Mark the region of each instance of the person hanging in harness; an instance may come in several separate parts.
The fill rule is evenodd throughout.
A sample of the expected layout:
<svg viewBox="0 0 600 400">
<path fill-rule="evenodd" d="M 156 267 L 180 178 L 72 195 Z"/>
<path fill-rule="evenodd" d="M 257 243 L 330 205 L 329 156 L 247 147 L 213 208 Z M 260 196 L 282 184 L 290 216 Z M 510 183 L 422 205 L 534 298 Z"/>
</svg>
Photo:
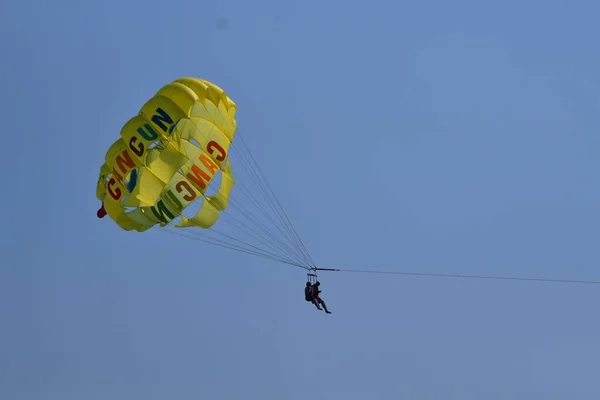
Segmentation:
<svg viewBox="0 0 600 400">
<path fill-rule="evenodd" d="M 305 293 L 305 300 L 308 302 L 314 302 L 314 300 L 312 294 L 312 285 L 310 281 L 308 281 L 306 282 Z"/>
<path fill-rule="evenodd" d="M 319 306 L 322 305 L 326 313 L 331 314 L 331 313 L 327 308 L 325 303 L 318 294 L 322 292 L 319 290 L 320 282 L 316 281 L 314 285 L 309 282 L 306 283 L 305 294 L 305 300 L 312 302 L 319 310 L 323 309 Z"/>
</svg>

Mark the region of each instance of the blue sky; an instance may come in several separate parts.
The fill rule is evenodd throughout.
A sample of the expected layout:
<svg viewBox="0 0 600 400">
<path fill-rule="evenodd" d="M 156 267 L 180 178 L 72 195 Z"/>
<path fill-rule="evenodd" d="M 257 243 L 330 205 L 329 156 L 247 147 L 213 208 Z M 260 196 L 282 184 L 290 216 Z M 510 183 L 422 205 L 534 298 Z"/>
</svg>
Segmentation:
<svg viewBox="0 0 600 400">
<path fill-rule="evenodd" d="M 334 314 L 319 312 L 302 300 L 303 271 L 155 231 L 142 234 L 119 231 L 108 219 L 96 220 L 95 181 L 105 153 L 122 126 L 161 85 L 183 76 L 196 76 L 218 83 L 238 104 L 238 126 L 312 255 L 321 266 L 338 268 L 600 280 L 598 247 L 600 131 L 600 57 L 597 52 L 599 3 L 590 1 L 402 2 L 155 1 L 54 2 L 5 0 L 0 3 L 0 66 L 2 119 L 4 123 L 2 265 L 0 272 L 0 398 L 13 400 L 178 399 L 455 399 L 466 400 L 597 399 L 599 395 L 600 325 L 597 318 L 598 286 L 331 273 L 321 275 L 323 296 Z M 220 17 L 228 19 L 228 29 L 216 29 Z"/>
</svg>

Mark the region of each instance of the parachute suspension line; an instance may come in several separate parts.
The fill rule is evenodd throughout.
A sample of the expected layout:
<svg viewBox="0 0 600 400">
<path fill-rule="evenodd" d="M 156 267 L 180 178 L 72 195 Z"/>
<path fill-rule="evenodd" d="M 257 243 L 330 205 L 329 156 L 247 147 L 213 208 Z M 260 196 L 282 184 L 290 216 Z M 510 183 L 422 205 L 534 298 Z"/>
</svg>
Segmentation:
<svg viewBox="0 0 600 400">
<path fill-rule="evenodd" d="M 280 239 L 273 233 L 259 220 L 242 204 L 237 202 L 236 199 L 230 199 L 231 207 L 241 211 L 241 215 L 245 217 L 252 223 L 258 227 L 262 232 L 272 240 L 272 245 L 276 246 L 279 250 L 292 256 L 296 259 L 302 260 L 302 256 L 295 252 L 294 248 L 290 248 L 288 244 L 284 242 Z"/>
<path fill-rule="evenodd" d="M 253 215 L 247 208 L 240 204 L 238 205 L 245 210 L 243 212 L 245 217 L 257 223 L 265 230 L 266 230 L 271 237 L 288 251 L 303 259 L 306 264 L 310 264 L 309 260 L 306 257 L 293 243 L 287 243 L 280 239 L 274 233 L 270 231 L 266 225 L 259 221 L 257 217 Z M 268 214 L 243 183 L 239 183 L 241 192 L 250 198 L 260 211 L 275 227 L 283 236 L 284 238 L 288 237 L 273 220 L 273 217 Z M 235 202 L 236 206 L 239 203 Z"/>
<path fill-rule="evenodd" d="M 254 251 L 243 248 L 243 247 L 227 243 L 223 243 L 211 240 L 210 239 L 195 235 L 187 235 L 179 231 L 175 231 L 174 229 L 160 230 L 162 232 L 171 234 L 206 243 L 225 248 L 267 259 L 283 263 L 292 266 L 300 268 L 307 269 L 305 267 L 299 264 L 294 263 L 259 251 Z"/>
<path fill-rule="evenodd" d="M 269 247 L 275 252 L 279 252 L 278 256 L 298 264 L 304 265 L 307 263 L 301 259 L 304 258 L 284 243 L 271 232 L 246 208 L 238 201 L 234 198 L 230 198 L 230 202 L 231 210 L 228 210 L 221 214 L 221 218 L 225 222 L 239 229 L 257 241 Z M 239 210 L 241 215 L 257 226 L 267 237 L 262 238 L 257 233 L 257 232 L 244 223 L 231 212 L 233 210 Z M 243 227 L 247 230 L 245 231 L 239 227 Z M 213 229 L 212 229 L 213 232 L 220 233 Z M 235 223 L 228 220 L 233 219 Z M 214 183 L 214 180 L 209 186 Z"/>
<path fill-rule="evenodd" d="M 238 130 L 235 141 L 231 142 L 229 154 L 236 154 L 236 158 L 228 157 L 233 166 L 235 196 L 229 197 L 227 209 L 221 212 L 211 207 L 205 208 L 205 212 L 216 214 L 217 226 L 209 229 L 188 229 L 184 232 L 170 224 L 163 231 L 229 249 L 309 270 L 316 268 L 312 258 L 266 179 L 240 132 Z M 211 179 L 204 193 L 204 197 L 209 197 L 208 188 L 218 194 L 220 187 L 217 179 Z M 241 171 L 245 172 L 243 179 L 237 179 Z M 241 201 L 240 194 L 251 201 Z M 232 233 L 228 226 L 235 228 Z M 246 176 L 250 179 L 246 183 Z M 239 237 L 240 232 L 243 236 Z"/>
<path fill-rule="evenodd" d="M 306 247 L 301 239 L 282 206 L 272 189 L 262 171 L 259 165 L 256 161 L 246 143 L 242 135 L 240 135 L 240 141 L 241 145 L 245 148 L 250 158 L 258 173 L 263 180 L 264 184 L 268 190 L 276 204 L 280 213 L 288 224 L 290 229 L 294 235 L 301 247 L 313 266 L 316 266 Z"/>
<path fill-rule="evenodd" d="M 240 182 L 240 190 L 253 201 L 259 210 L 276 229 L 282 234 L 284 239 L 288 240 L 288 245 L 296 252 L 300 253 L 307 264 L 311 264 L 307 256 L 304 254 L 298 244 L 293 241 L 291 232 L 280 217 L 279 220 L 284 230 L 287 230 L 287 233 L 283 232 L 282 229 L 269 213 L 265 209 L 243 182 Z M 234 153 L 236 153 L 240 159 L 240 163 L 243 168 L 248 174 L 253 183 L 253 187 L 256 187 L 266 201 L 267 205 L 271 205 L 271 210 L 276 210 L 271 199 L 268 196 L 264 188 L 264 186 L 249 163 L 245 154 L 234 146 L 233 147 Z"/>
<path fill-rule="evenodd" d="M 215 229 L 205 230 L 185 230 L 185 234 L 181 232 L 179 228 L 168 226 L 169 230 L 161 230 L 161 232 L 166 232 L 189 238 L 195 239 L 209 244 L 213 244 L 233 250 L 241 251 L 245 253 L 259 256 L 291 265 L 300 266 L 304 267 L 301 262 L 284 254 L 279 254 L 275 248 L 275 252 L 260 248 L 253 244 L 239 239 Z M 224 213 L 221 217 L 225 222 L 233 226 L 258 241 L 270 247 L 270 243 L 266 243 L 259 238 L 243 230 L 240 226 L 246 226 L 243 223 L 239 225 L 232 222 L 222 217 L 233 217 Z M 220 238 L 214 237 L 219 234 Z"/>
<path fill-rule="evenodd" d="M 179 229 L 172 226 L 167 227 L 173 230 L 161 230 L 163 231 L 207 243 L 253 255 L 280 262 L 286 264 L 307 269 L 306 262 L 296 254 L 287 250 L 280 245 L 281 241 L 275 240 L 269 242 L 266 238 L 262 238 L 251 228 L 243 222 L 238 219 L 233 213 L 228 212 L 224 212 L 220 214 L 220 219 L 247 235 L 256 241 L 270 248 L 271 251 L 248 242 L 239 239 L 215 229 L 203 230 L 186 230 L 184 235 Z M 216 192 L 218 191 L 217 183 L 214 180 L 209 183 L 208 187 Z M 250 220 L 257 220 L 250 213 L 241 213 Z M 233 209 L 238 208 L 235 199 L 231 199 Z M 267 231 L 267 236 L 277 239 L 273 234 Z M 211 209 L 206 210 L 212 213 L 216 214 L 220 212 Z M 213 237 L 218 234 L 221 237 Z M 261 226 L 260 222 L 257 226 Z"/>
<path fill-rule="evenodd" d="M 236 142 L 239 146 L 233 145 L 232 148 L 237 153 L 244 168 L 251 178 L 271 208 L 275 215 L 281 223 L 283 229 L 287 232 L 284 236 L 299 252 L 303 254 L 309 267 L 314 267 L 315 264 L 306 247 L 300 238 L 297 232 L 269 184 L 249 148 L 246 144 L 241 132 L 238 132 Z"/>
<path fill-rule="evenodd" d="M 238 218 L 232 213 L 225 212 L 221 214 L 221 219 L 226 223 L 238 229 L 249 236 L 253 239 L 268 247 L 275 252 L 271 254 L 281 253 L 277 256 L 302 264 L 301 260 L 296 256 L 285 249 L 278 247 L 277 242 L 273 241 L 270 242 L 267 238 L 262 238 L 250 227 Z M 244 244 L 251 247 L 259 249 L 257 247 L 244 242 L 238 239 L 222 233 L 215 229 L 212 229 L 212 232 Z M 232 209 L 238 208 L 232 204 Z M 233 222 L 229 220 L 231 218 Z M 216 213 L 212 210 L 213 213 Z M 262 249 L 260 250 L 267 251 Z"/>
<path fill-rule="evenodd" d="M 264 245 L 271 248 L 275 253 L 268 252 L 269 254 L 276 255 L 282 259 L 292 260 L 297 263 L 301 262 L 288 255 L 277 255 L 278 248 L 274 248 L 273 243 L 266 242 L 258 236 L 244 232 L 256 240 Z M 211 230 L 216 234 L 236 242 L 241 243 L 258 251 L 267 252 L 267 251 L 249 243 L 236 238 L 227 234 L 221 232 L 215 229 Z M 251 228 L 248 228 L 245 224 L 241 223 L 237 225 L 231 222 L 224 218 L 224 222 L 228 223 L 233 226 L 243 231 L 240 227 L 241 225 L 252 232 Z"/>
</svg>

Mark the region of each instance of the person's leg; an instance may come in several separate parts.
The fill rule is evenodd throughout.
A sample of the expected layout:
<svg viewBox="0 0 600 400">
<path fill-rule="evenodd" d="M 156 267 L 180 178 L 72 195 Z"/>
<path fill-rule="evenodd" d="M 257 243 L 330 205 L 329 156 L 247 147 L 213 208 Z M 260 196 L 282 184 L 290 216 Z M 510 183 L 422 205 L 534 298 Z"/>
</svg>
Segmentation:
<svg viewBox="0 0 600 400">
<path fill-rule="evenodd" d="M 328 313 L 328 314 L 332 312 L 328 311 L 328 310 L 325 303 L 322 299 L 319 298 L 319 301 L 320 303 L 323 307 L 326 313 Z"/>
<path fill-rule="evenodd" d="M 312 302 L 319 310 L 321 310 L 321 308 L 316 300 L 315 300 L 313 297 Z"/>
</svg>

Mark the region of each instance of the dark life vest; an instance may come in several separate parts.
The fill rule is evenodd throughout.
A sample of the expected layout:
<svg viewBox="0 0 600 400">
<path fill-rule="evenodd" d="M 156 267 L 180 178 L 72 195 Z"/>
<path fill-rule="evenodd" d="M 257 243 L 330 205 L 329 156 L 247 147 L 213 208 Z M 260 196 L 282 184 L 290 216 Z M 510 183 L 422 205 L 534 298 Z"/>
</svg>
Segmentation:
<svg viewBox="0 0 600 400">
<path fill-rule="evenodd" d="M 313 297 L 312 296 L 312 287 L 305 287 L 305 300 L 309 302 L 312 301 Z"/>
</svg>

